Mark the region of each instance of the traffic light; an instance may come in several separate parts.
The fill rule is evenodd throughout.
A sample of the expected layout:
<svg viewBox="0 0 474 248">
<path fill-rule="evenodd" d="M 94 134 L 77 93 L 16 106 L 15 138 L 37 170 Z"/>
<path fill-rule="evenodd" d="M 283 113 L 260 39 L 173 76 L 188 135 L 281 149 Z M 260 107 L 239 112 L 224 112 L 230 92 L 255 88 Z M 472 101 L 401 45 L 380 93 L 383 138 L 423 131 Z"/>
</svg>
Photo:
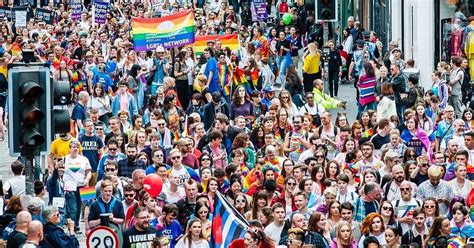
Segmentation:
<svg viewBox="0 0 474 248">
<path fill-rule="evenodd" d="M 38 66 L 20 66 L 9 69 L 8 76 L 8 90 L 9 138 L 10 156 L 30 156 L 39 155 L 40 152 L 48 152 L 50 143 L 51 109 L 50 88 L 50 81 L 49 68 Z"/>
<path fill-rule="evenodd" d="M 316 20 L 319 21 L 337 21 L 337 1 L 335 0 L 316 0 L 316 11 L 315 9 L 316 16 Z"/>
<path fill-rule="evenodd" d="M 51 128 L 51 135 L 65 133 L 70 133 L 70 114 L 66 104 L 70 104 L 71 95 L 70 84 L 66 81 L 56 81 L 54 80 L 51 94 L 53 99 L 52 101 L 54 105 L 53 107 L 53 111 L 51 123 L 52 123 Z M 54 137 L 51 137 L 51 140 L 54 140 Z"/>
</svg>

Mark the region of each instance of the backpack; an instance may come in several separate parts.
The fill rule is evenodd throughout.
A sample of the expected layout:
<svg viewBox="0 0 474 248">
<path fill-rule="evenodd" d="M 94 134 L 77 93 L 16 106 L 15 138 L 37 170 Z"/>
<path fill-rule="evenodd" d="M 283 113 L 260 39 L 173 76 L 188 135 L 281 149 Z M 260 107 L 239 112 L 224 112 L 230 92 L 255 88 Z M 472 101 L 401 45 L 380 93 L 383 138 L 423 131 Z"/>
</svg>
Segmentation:
<svg viewBox="0 0 474 248">
<path fill-rule="evenodd" d="M 8 239 L 11 234 L 16 228 L 16 218 L 13 218 L 11 222 L 5 228 L 2 233 L 2 239 L 4 240 L 8 240 Z"/>
<path fill-rule="evenodd" d="M 472 96 L 472 91 L 471 80 L 468 74 L 463 69 L 463 75 L 461 84 L 462 90 L 462 98 L 464 99 L 469 96 Z M 468 100 L 470 100 L 469 98 Z"/>
</svg>

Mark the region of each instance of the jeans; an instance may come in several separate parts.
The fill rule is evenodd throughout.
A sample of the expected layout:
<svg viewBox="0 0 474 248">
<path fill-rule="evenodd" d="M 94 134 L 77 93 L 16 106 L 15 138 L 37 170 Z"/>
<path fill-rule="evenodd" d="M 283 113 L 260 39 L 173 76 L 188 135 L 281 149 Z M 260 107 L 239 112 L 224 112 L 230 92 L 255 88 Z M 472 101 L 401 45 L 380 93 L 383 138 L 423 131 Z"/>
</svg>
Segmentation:
<svg viewBox="0 0 474 248">
<path fill-rule="evenodd" d="M 286 81 L 286 71 L 288 67 L 292 64 L 292 60 L 291 55 L 292 54 L 288 53 L 284 56 L 279 56 L 277 59 L 277 63 L 279 70 L 279 76 L 281 84 L 284 84 Z"/>
<path fill-rule="evenodd" d="M 450 105 L 452 105 L 455 111 L 456 117 L 456 118 L 460 118 L 462 117 L 463 105 L 461 101 L 461 98 L 463 97 L 459 96 L 451 95 L 449 102 L 450 102 Z"/>
<path fill-rule="evenodd" d="M 79 228 L 79 223 L 81 212 L 82 206 L 82 202 L 80 198 L 79 188 L 74 192 L 66 192 L 65 195 L 65 218 L 69 218 L 74 221 L 75 225 L 75 228 Z"/>
<path fill-rule="evenodd" d="M 376 103 L 374 102 L 368 104 L 363 106 L 359 103 L 358 104 L 358 111 L 356 119 L 359 119 L 360 118 L 360 114 L 364 111 L 371 110 L 375 110 L 376 108 Z"/>
</svg>

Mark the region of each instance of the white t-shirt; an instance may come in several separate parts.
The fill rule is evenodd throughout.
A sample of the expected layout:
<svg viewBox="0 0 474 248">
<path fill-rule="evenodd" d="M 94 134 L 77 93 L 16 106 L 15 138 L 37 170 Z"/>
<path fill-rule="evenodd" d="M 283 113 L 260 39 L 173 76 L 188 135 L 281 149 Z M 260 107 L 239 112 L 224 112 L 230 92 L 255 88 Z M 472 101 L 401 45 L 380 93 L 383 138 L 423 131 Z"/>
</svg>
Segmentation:
<svg viewBox="0 0 474 248">
<path fill-rule="evenodd" d="M 9 191 L 11 187 L 12 193 L 12 195 L 25 195 L 25 177 L 24 175 L 20 175 L 18 176 L 14 176 L 10 178 L 3 184 L 3 188 L 4 192 L 8 192 Z"/>
<path fill-rule="evenodd" d="M 176 167 L 172 167 L 169 177 L 170 178 L 172 178 L 172 176 L 176 175 L 179 177 L 180 181 L 179 186 L 184 187 L 184 182 L 191 177 L 189 173 L 184 166 L 180 166 L 182 167 L 179 169 L 174 168 Z"/>
<path fill-rule="evenodd" d="M 265 226 L 264 232 L 274 243 L 276 246 L 278 245 L 281 238 L 281 234 L 284 227 L 284 224 L 280 226 L 278 226 L 273 222 L 266 227 Z"/>
<path fill-rule="evenodd" d="M 421 206 L 421 203 L 416 200 L 416 199 L 412 197 L 413 198 L 409 201 L 399 200 L 398 205 L 399 206 L 396 206 L 397 200 L 392 201 L 392 206 L 394 207 L 397 218 L 409 217 L 409 216 L 413 217 L 413 209 Z M 402 228 L 402 232 L 403 234 L 410 230 L 410 229 L 412 225 L 406 224 L 408 223 L 400 223 L 400 224 Z"/>
<path fill-rule="evenodd" d="M 186 195 L 185 191 L 183 187 L 178 187 L 178 190 L 175 192 L 170 191 L 170 188 L 167 188 L 167 189 L 163 191 L 165 193 L 166 197 L 166 202 L 175 204 L 181 199 L 185 197 Z"/>
<path fill-rule="evenodd" d="M 68 181 L 75 181 L 77 184 L 77 186 L 82 186 L 84 185 L 84 181 L 86 174 L 86 170 L 91 170 L 91 167 L 89 161 L 85 156 L 79 155 L 78 154 L 76 158 L 72 158 L 70 157 L 72 156 L 68 155 L 64 158 L 65 169 L 64 176 L 63 178 L 65 182 Z"/>
</svg>

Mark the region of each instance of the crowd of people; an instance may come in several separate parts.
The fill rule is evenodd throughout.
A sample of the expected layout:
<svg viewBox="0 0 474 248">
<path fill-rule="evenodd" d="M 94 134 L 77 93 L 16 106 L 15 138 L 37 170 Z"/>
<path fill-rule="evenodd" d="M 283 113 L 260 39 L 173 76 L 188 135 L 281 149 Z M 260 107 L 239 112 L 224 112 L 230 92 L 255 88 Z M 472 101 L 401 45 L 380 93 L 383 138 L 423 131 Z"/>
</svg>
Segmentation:
<svg viewBox="0 0 474 248">
<path fill-rule="evenodd" d="M 281 247 L 409 247 L 461 247 L 473 237 L 474 203 L 474 129 L 472 93 L 467 59 L 460 56 L 439 63 L 432 73 L 431 89 L 424 89 L 414 60 L 405 60 L 398 43 L 382 44 L 375 32 L 365 31 L 354 17 L 348 17 L 347 27 L 329 33 L 329 40 L 323 38 L 323 23 L 315 20 L 314 11 L 306 8 L 302 1 L 284 0 L 268 3 L 269 13 L 277 13 L 268 21 L 252 19 L 247 2 L 212 0 L 191 3 L 167 1 L 158 7 L 147 1 L 110 4 L 105 24 L 94 24 L 91 3 L 86 4 L 78 20 L 71 18 L 71 6 L 62 2 L 49 8 L 56 13 L 53 25 L 32 17 L 23 28 L 15 26 L 15 22 L 0 20 L 0 85 L 6 93 L 8 64 L 24 61 L 24 51 L 34 50 L 34 60 L 47 64 L 54 79 L 71 82 L 71 132 L 61 134 L 52 142 L 50 155 L 46 159 L 47 179 L 34 181 L 34 196 L 25 195 L 24 164 L 15 160 L 11 165 L 12 176 L 2 182 L 4 205 L 0 219 L 0 229 L 8 247 L 80 247 L 77 235 L 89 233 L 95 227 L 105 223 L 120 236 L 122 247 L 204 247 L 214 246 L 216 230 L 213 226 L 216 202 L 221 194 L 234 208 L 235 213 L 250 223 L 243 238 L 234 240 L 228 247 L 264 248 Z M 193 46 L 165 49 L 162 45 L 149 52 L 134 52 L 131 17 L 153 17 L 157 7 L 163 16 L 193 8 L 196 22 L 195 35 L 238 34 L 241 49 L 231 50 L 218 40 L 209 40 L 203 54 L 196 54 Z M 154 198 L 144 186 L 144 179 L 151 174 L 157 174 L 163 182 L 161 193 Z M 354 99 L 338 100 L 339 86 L 343 82 L 353 83 Z M 90 186 L 96 187 L 95 200 L 82 200 L 80 190 Z M 350 105 L 357 105 L 357 117 L 351 120 L 344 111 Z M 8 113 L 0 122 L 0 136 L 4 136 Z M 291 22 L 286 24 L 281 20 L 284 14 L 291 15 Z M 221 234 L 227 235 L 231 230 L 221 230 Z"/>
</svg>

